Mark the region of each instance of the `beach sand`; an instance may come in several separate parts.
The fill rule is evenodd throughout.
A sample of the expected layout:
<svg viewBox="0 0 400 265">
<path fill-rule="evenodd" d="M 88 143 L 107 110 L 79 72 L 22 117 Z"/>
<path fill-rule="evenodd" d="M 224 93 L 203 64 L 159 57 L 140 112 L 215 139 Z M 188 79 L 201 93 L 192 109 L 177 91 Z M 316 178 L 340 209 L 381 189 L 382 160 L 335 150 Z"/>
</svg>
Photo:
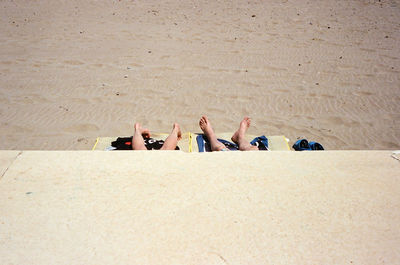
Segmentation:
<svg viewBox="0 0 400 265">
<path fill-rule="evenodd" d="M 400 149 L 400 1 L 392 1 L 213 1 L 27 1 L 17 0 L 0 2 L 0 149 L 91 149 L 97 136 L 132 136 L 134 122 L 139 122 L 154 131 L 169 132 L 173 122 L 180 122 L 183 131 L 199 132 L 198 121 L 201 115 L 208 115 L 217 133 L 235 131 L 240 120 L 247 115 L 253 119 L 249 134 L 285 135 L 293 142 L 300 138 L 318 141 L 327 149 Z"/>
</svg>

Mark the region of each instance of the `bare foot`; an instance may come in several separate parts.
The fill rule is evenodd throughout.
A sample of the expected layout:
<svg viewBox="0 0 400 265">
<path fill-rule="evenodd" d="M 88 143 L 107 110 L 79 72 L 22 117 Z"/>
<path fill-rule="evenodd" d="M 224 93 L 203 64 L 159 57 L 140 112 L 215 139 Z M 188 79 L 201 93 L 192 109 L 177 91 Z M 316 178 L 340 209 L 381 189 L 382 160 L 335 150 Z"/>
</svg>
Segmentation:
<svg viewBox="0 0 400 265">
<path fill-rule="evenodd" d="M 180 127 L 178 123 L 174 123 L 173 126 L 173 128 L 170 134 L 165 140 L 163 145 L 161 148 L 161 150 L 175 150 L 177 146 L 178 141 L 180 140 L 182 136 Z"/>
<path fill-rule="evenodd" d="M 239 150 L 244 151 L 253 151 L 258 150 L 258 147 L 251 145 L 245 138 L 245 134 L 247 130 L 250 126 L 251 120 L 249 117 L 245 117 L 240 123 L 239 129 L 235 132 L 231 139 L 234 142 L 239 145 Z"/>
<path fill-rule="evenodd" d="M 231 139 L 234 143 L 239 144 L 239 142 L 243 137 L 244 139 L 245 134 L 247 130 L 250 126 L 251 122 L 251 120 L 249 117 L 245 117 L 240 123 L 239 129 L 235 132 Z"/>
<path fill-rule="evenodd" d="M 135 131 L 138 131 L 136 132 L 141 133 L 142 129 L 141 125 L 139 124 L 141 123 L 135 123 L 134 126 Z"/>
<path fill-rule="evenodd" d="M 175 133 L 176 133 L 178 141 L 181 140 L 182 136 L 180 127 L 178 123 L 174 123 L 173 125 L 173 129 L 172 132 Z"/>
<path fill-rule="evenodd" d="M 143 127 L 139 124 L 141 123 L 135 123 L 134 126 L 135 131 L 142 135 L 143 138 L 150 138 L 150 131 L 147 129 L 141 128 Z"/>
<path fill-rule="evenodd" d="M 142 133 L 141 133 L 143 138 L 150 138 L 151 137 L 149 129 L 145 128 L 146 129 L 142 129 Z"/>
<path fill-rule="evenodd" d="M 214 151 L 220 151 L 227 148 L 226 147 L 223 143 L 222 143 L 217 140 L 215 133 L 212 127 L 210 122 L 206 116 L 202 116 L 199 122 L 199 125 L 204 134 L 208 139 L 211 146 L 211 150 Z"/>
<path fill-rule="evenodd" d="M 206 116 L 202 116 L 199 122 L 199 125 L 204 134 L 207 136 L 211 134 L 214 134 L 214 132 L 212 128 L 211 124 Z"/>
</svg>

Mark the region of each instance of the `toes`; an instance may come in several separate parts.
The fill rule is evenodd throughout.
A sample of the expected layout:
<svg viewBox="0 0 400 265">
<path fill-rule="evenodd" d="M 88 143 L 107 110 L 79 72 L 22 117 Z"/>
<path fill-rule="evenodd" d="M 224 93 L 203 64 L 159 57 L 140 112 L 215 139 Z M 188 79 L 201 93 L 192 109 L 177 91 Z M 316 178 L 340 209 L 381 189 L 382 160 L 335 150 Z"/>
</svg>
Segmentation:
<svg viewBox="0 0 400 265">
<path fill-rule="evenodd" d="M 148 129 L 143 129 L 142 132 L 142 136 L 145 138 L 150 138 L 151 137 L 150 132 Z"/>
<path fill-rule="evenodd" d="M 180 127 L 178 123 L 174 123 L 173 128 L 173 129 L 176 133 L 178 140 L 180 140 L 182 135 L 181 132 L 181 131 Z"/>
<path fill-rule="evenodd" d="M 243 120 L 246 122 L 247 127 L 249 127 L 251 123 L 251 118 L 246 116 Z"/>
<path fill-rule="evenodd" d="M 205 120 L 204 116 L 200 119 L 199 124 L 199 125 L 201 129 L 205 129 L 207 125 L 207 121 Z"/>
<path fill-rule="evenodd" d="M 135 130 L 141 130 L 141 126 L 140 123 L 135 123 L 134 126 Z"/>
<path fill-rule="evenodd" d="M 208 124 L 209 122 L 207 116 L 202 116 L 201 120 L 203 120 L 205 124 Z"/>
</svg>

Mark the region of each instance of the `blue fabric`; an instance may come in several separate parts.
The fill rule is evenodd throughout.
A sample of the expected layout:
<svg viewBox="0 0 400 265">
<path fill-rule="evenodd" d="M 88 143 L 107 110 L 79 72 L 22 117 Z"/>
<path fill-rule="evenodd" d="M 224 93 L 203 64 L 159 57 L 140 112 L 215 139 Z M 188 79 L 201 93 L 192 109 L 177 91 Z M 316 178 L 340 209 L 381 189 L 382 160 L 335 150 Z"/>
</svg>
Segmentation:
<svg viewBox="0 0 400 265">
<path fill-rule="evenodd" d="M 196 140 L 198 146 L 199 152 L 209 152 L 211 151 L 211 147 L 206 136 L 204 134 L 201 134 L 197 135 Z M 256 146 L 261 150 L 268 150 L 268 139 L 263 135 L 253 139 L 250 143 L 255 146 Z M 239 150 L 239 149 L 238 145 L 229 141 L 222 139 L 216 139 L 225 145 L 230 151 L 235 151 Z"/>
<path fill-rule="evenodd" d="M 209 142 L 207 138 L 204 134 L 201 134 L 197 135 L 196 139 L 198 146 L 199 152 L 211 152 L 211 147 Z M 235 144 L 231 142 L 227 141 L 223 139 L 216 139 L 225 145 L 230 151 L 236 151 L 238 150 L 238 146 Z"/>
<path fill-rule="evenodd" d="M 311 150 L 311 147 L 310 149 L 309 144 L 307 140 L 305 139 L 301 139 L 297 141 L 296 141 L 292 147 L 297 151 Z"/>
<path fill-rule="evenodd" d="M 199 152 L 205 152 L 205 143 L 206 143 L 203 137 L 203 135 L 199 135 L 196 137 L 197 145 L 198 143 L 198 148 Z"/>
<path fill-rule="evenodd" d="M 296 150 L 294 151 L 303 151 L 320 150 L 324 150 L 323 146 L 320 144 L 316 142 L 309 142 L 305 139 L 301 139 L 297 141 L 296 141 L 292 147 Z"/>
<path fill-rule="evenodd" d="M 313 150 L 324 150 L 323 146 L 317 142 L 312 142 L 314 141 L 310 142 L 309 143 L 310 149 Z"/>
<path fill-rule="evenodd" d="M 228 149 L 231 151 L 237 151 L 239 149 L 238 145 L 229 141 L 222 139 L 216 139 L 219 141 L 224 144 L 227 148 Z"/>
<path fill-rule="evenodd" d="M 258 137 L 257 137 L 253 139 L 250 143 L 251 145 L 256 146 L 257 146 L 259 150 L 268 150 L 268 139 L 263 135 Z"/>
</svg>

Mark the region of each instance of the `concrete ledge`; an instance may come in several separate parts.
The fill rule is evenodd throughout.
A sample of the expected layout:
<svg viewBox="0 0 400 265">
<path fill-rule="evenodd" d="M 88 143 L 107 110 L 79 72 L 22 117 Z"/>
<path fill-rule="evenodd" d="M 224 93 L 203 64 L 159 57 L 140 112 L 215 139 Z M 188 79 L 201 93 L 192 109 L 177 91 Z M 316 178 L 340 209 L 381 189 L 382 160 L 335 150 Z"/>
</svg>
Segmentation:
<svg viewBox="0 0 400 265">
<path fill-rule="evenodd" d="M 22 155 L 22 151 L 0 151 L 0 181 L 5 174 L 10 166 L 21 153 Z"/>
<path fill-rule="evenodd" d="M 260 152 L 227 152 L 199 154 L 170 151 L 122 151 L 118 152 L 66 151 L 0 151 L 0 168 L 3 176 L 0 180 L 0 264 L 235 264 L 400 264 L 400 162 L 390 157 L 391 151 Z"/>
</svg>

